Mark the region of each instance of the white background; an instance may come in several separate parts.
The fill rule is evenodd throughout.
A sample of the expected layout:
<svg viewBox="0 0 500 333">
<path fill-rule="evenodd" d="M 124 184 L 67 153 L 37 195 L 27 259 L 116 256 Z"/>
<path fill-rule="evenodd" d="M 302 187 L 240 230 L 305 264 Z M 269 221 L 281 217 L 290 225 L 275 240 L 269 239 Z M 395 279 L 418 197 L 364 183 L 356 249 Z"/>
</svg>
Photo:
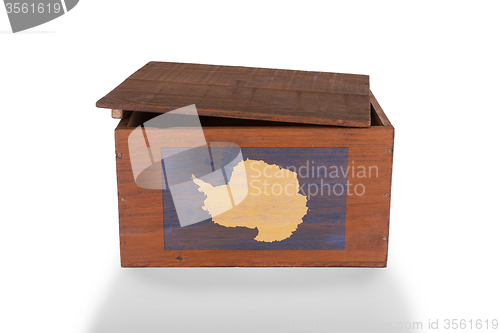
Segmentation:
<svg viewBox="0 0 500 333">
<path fill-rule="evenodd" d="M 0 327 L 1 332 L 168 332 L 343 331 L 384 332 L 380 327 L 336 329 L 335 322 L 368 323 L 372 320 L 406 322 L 438 320 L 442 332 L 445 319 L 500 319 L 499 284 L 499 144 L 500 30 L 497 2 L 326 2 L 237 2 L 97 1 L 83 0 L 65 16 L 22 33 L 12 34 L 5 11 L 0 9 L 0 80 L 1 140 Z M 95 108 L 95 102 L 141 66 L 151 60 L 369 74 L 372 90 L 396 129 L 388 269 L 121 269 L 119 259 L 118 224 L 113 131 L 118 121 L 111 118 L 109 110 Z"/>
</svg>

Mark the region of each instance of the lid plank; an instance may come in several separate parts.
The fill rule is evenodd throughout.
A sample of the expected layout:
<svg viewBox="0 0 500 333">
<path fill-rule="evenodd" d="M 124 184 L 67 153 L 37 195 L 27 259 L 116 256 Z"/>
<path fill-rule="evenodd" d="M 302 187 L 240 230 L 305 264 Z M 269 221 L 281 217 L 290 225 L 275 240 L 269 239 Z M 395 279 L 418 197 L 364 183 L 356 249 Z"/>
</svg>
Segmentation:
<svg viewBox="0 0 500 333">
<path fill-rule="evenodd" d="M 288 70 L 160 62 L 150 62 L 133 74 L 111 92 L 97 102 L 97 107 L 124 110 L 164 113 L 188 105 L 195 104 L 200 115 L 222 117 L 341 126 L 364 127 L 370 126 L 369 76 L 363 75 L 298 71 Z"/>
</svg>

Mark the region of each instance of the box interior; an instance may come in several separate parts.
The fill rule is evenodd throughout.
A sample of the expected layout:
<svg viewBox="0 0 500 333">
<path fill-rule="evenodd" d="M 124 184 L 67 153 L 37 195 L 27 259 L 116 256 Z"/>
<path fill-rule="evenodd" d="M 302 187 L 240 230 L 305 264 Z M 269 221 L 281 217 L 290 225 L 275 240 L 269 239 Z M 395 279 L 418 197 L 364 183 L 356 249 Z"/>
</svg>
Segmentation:
<svg viewBox="0 0 500 333">
<path fill-rule="evenodd" d="M 281 122 L 258 120 L 242 119 L 206 116 L 199 116 L 202 127 L 271 127 L 317 127 L 319 126 L 338 127 L 340 126 L 307 124 L 297 123 Z M 127 111 L 128 115 L 123 118 L 126 120 L 126 127 L 133 128 L 141 125 L 145 122 L 164 113 L 159 113 L 135 111 Z M 370 127 L 384 126 L 379 115 L 372 104 L 370 104 L 371 114 L 371 123 Z"/>
</svg>

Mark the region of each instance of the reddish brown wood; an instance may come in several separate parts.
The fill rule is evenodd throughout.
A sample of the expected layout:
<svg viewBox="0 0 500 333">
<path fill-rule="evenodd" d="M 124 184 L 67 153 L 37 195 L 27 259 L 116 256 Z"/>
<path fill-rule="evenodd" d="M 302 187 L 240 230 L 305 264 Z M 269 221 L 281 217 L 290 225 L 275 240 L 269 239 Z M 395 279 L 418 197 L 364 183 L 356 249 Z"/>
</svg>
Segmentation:
<svg viewBox="0 0 500 333">
<path fill-rule="evenodd" d="M 367 128 L 346 128 L 300 125 L 274 126 L 267 122 L 265 127 L 248 121 L 249 126 L 219 126 L 215 125 L 204 127 L 204 132 L 208 142 L 231 142 L 243 147 L 349 147 L 349 165 L 353 160 L 358 165 L 377 165 L 379 172 L 378 178 L 358 179 L 349 174 L 349 181 L 354 184 L 361 182 L 366 186 L 366 193 L 362 196 L 347 196 L 345 250 L 305 250 L 243 251 L 214 250 L 208 251 L 188 250 L 180 251 L 164 250 L 162 190 L 145 190 L 135 185 L 131 169 L 127 145 L 127 137 L 134 127 L 127 127 L 128 118 L 121 121 L 115 131 L 116 146 L 117 160 L 118 192 L 120 224 L 121 260 L 123 267 L 208 266 L 303 266 L 386 267 L 389 231 L 389 217 L 394 129 L 378 104 L 372 96 L 372 107 L 381 125 Z"/>
<path fill-rule="evenodd" d="M 125 110 L 162 113 L 188 105 L 195 104 L 200 115 L 233 118 L 262 120 L 356 127 L 369 127 L 370 121 L 369 76 L 361 75 L 257 68 L 157 62 L 150 62 L 128 78 L 111 92 L 97 102 L 97 107 Z"/>
<path fill-rule="evenodd" d="M 371 91 L 370 92 L 370 102 L 372 107 L 376 113 L 377 117 L 380 121 L 380 124 L 388 127 L 393 128 L 393 127 L 389 120 L 383 111 L 380 105 L 375 97 Z"/>
</svg>

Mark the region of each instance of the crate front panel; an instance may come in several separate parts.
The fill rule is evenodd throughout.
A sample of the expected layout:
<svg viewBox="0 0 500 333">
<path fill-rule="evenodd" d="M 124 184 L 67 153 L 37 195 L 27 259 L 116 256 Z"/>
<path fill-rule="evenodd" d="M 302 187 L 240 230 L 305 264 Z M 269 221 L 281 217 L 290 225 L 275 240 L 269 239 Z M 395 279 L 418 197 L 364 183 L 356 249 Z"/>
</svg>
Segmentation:
<svg viewBox="0 0 500 333">
<path fill-rule="evenodd" d="M 257 158 L 263 156 L 276 165 L 279 161 L 276 149 L 284 150 L 286 146 L 295 149 L 295 153 L 302 152 L 319 153 L 322 148 L 333 152 L 337 149 L 346 149 L 348 153 L 347 165 L 366 168 L 374 167 L 372 176 L 368 177 L 359 172 L 347 172 L 347 179 L 353 187 L 362 183 L 363 195 L 345 195 L 345 219 L 335 229 L 316 230 L 317 241 L 309 237 L 308 246 L 280 243 L 249 246 L 248 240 L 234 243 L 230 246 L 221 242 L 208 246 L 204 239 L 208 234 L 201 233 L 180 245 L 170 246 L 170 241 L 190 238 L 175 238 L 165 233 L 166 221 L 173 221 L 170 216 L 165 219 L 164 192 L 160 190 L 148 190 L 140 188 L 134 183 L 127 146 L 127 137 L 132 129 L 118 127 L 115 133 L 117 153 L 122 153 L 122 157 L 117 159 L 118 187 L 119 199 L 124 198 L 125 202 L 119 201 L 121 250 L 122 266 L 127 267 L 206 266 L 343 266 L 382 267 L 386 266 L 389 217 L 390 184 L 392 165 L 392 153 L 387 152 L 393 145 L 393 128 L 375 127 L 365 129 L 320 127 L 264 128 L 249 127 L 231 128 L 204 128 L 206 142 L 232 142 L 241 147 L 244 154 Z M 320 210 L 325 219 L 339 217 L 333 202 L 330 216 L 325 205 Z M 335 246 L 328 247 L 328 238 L 338 240 Z M 252 229 L 240 228 L 242 233 L 249 233 L 247 238 L 252 236 Z M 211 225 L 212 221 L 206 221 L 199 224 Z M 193 246 L 197 239 L 201 241 L 199 245 Z M 189 226 L 177 230 L 188 230 Z M 161 130 L 156 134 L 161 138 Z M 293 161 L 303 160 L 304 156 Z M 338 242 L 339 236 L 344 241 Z"/>
</svg>

